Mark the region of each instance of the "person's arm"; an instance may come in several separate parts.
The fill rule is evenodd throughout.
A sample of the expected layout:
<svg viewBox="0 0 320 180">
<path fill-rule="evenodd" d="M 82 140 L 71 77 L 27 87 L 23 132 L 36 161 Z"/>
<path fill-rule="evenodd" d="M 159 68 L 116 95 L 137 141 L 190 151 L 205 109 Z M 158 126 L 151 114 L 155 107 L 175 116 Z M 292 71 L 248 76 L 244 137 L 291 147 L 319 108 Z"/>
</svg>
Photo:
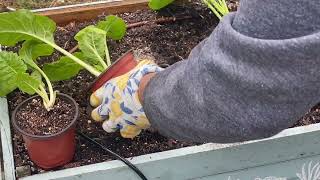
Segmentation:
<svg viewBox="0 0 320 180">
<path fill-rule="evenodd" d="M 296 121 L 311 107 L 320 101 L 320 5 L 318 0 L 293 0 L 289 1 L 269 0 L 241 0 L 239 11 L 225 16 L 211 36 L 196 47 L 187 60 L 177 63 L 163 71 L 142 80 L 140 94 L 143 98 L 143 107 L 151 125 L 165 135 L 179 139 L 203 142 L 216 142 L 225 143 L 263 138 L 271 136 L 290 126 Z"/>
</svg>

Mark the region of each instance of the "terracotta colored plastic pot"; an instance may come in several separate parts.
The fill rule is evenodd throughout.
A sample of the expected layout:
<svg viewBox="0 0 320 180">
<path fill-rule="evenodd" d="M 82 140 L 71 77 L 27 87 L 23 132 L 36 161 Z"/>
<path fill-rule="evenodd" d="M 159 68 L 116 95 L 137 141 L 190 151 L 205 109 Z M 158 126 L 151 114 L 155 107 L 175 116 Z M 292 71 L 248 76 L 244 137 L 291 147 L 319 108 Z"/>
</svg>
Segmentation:
<svg viewBox="0 0 320 180">
<path fill-rule="evenodd" d="M 75 123 L 78 117 L 79 109 L 78 111 L 78 106 L 74 99 L 67 95 L 60 93 L 59 92 L 58 97 L 63 99 L 67 101 L 72 105 L 75 110 L 75 114 L 73 119 L 71 123 L 60 132 L 56 134 L 45 136 L 39 136 L 30 134 L 21 129 L 17 124 L 16 119 L 16 114 L 20 108 L 24 106 L 35 98 L 39 98 L 39 96 L 35 96 L 27 99 L 17 106 L 12 115 L 12 122 L 14 127 L 18 132 L 22 134 L 25 143 L 30 157 L 33 162 L 42 168 L 46 169 L 50 169 L 66 164 L 72 160 L 75 152 Z"/>
<path fill-rule="evenodd" d="M 97 78 L 89 88 L 90 92 L 93 92 L 100 88 L 104 83 L 111 79 L 115 77 L 120 76 L 128 72 L 134 68 L 138 63 L 135 59 L 132 51 L 129 51 L 126 53 L 116 61 L 98 77 Z"/>
</svg>

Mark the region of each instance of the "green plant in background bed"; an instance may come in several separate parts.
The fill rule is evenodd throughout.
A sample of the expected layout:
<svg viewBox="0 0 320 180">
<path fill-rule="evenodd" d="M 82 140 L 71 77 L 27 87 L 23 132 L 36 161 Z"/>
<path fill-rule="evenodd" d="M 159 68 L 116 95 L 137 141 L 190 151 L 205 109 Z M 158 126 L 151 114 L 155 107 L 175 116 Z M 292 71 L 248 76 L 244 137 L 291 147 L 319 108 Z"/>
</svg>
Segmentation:
<svg viewBox="0 0 320 180">
<path fill-rule="evenodd" d="M 229 12 L 228 7 L 225 0 L 203 0 L 203 1 L 212 11 L 216 16 L 220 19 Z M 149 3 L 149 7 L 153 10 L 159 10 L 167 6 L 173 2 L 175 1 L 173 0 L 150 0 Z"/>
<path fill-rule="evenodd" d="M 225 15 L 229 13 L 228 7 L 225 0 L 203 0 L 203 1 L 211 10 L 216 16 L 220 19 Z"/>
<path fill-rule="evenodd" d="M 34 9 L 32 8 L 40 6 L 44 4 L 47 4 L 52 3 L 47 0 L 16 0 L 16 2 L 15 2 L 18 7 L 19 8 L 30 9 Z"/>
<path fill-rule="evenodd" d="M 153 10 L 159 10 L 165 7 L 173 2 L 175 0 L 150 0 L 148 6 L 149 4 L 149 7 Z"/>
<path fill-rule="evenodd" d="M 19 54 L 5 51 L 0 52 L 0 96 L 4 96 L 17 88 L 24 92 L 31 94 L 38 93 L 42 98 L 45 106 L 49 111 L 55 103 L 55 94 L 50 81 L 56 81 L 65 80 L 77 75 L 80 70 L 84 68 L 94 75 L 99 76 L 111 63 L 107 42 L 107 38 L 118 40 L 122 38 L 126 32 L 126 24 L 121 18 L 114 16 L 107 16 L 105 20 L 100 22 L 95 26 L 91 25 L 78 32 L 75 38 L 78 42 L 80 51 L 72 54 L 57 45 L 54 40 L 54 33 L 56 29 L 56 23 L 47 17 L 38 15 L 26 10 L 21 10 L 14 12 L 0 14 L 0 44 L 6 46 L 14 46 L 19 42 L 23 42 Z M 47 56 L 52 54 L 54 49 L 64 55 L 58 61 L 44 65 L 42 70 L 36 63 L 37 58 L 41 56 Z M 49 95 L 48 97 L 42 78 L 44 79 L 48 87 Z"/>
</svg>

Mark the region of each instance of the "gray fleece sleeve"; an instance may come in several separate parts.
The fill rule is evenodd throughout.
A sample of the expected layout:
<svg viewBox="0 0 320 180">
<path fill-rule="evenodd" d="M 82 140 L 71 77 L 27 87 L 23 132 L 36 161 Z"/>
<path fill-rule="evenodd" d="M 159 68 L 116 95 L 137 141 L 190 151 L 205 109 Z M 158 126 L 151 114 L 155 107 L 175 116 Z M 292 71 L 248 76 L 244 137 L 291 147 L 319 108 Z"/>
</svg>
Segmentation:
<svg viewBox="0 0 320 180">
<path fill-rule="evenodd" d="M 143 106 L 152 126 L 167 136 L 183 140 L 188 140 L 200 142 L 211 142 L 226 143 L 263 138 L 271 136 L 290 126 L 314 105 L 320 101 L 320 4 L 318 0 L 241 0 L 240 7 L 236 13 L 231 13 L 223 18 L 219 25 L 209 37 L 194 48 L 187 60 L 175 64 L 155 76 L 150 82 L 145 90 Z"/>
</svg>

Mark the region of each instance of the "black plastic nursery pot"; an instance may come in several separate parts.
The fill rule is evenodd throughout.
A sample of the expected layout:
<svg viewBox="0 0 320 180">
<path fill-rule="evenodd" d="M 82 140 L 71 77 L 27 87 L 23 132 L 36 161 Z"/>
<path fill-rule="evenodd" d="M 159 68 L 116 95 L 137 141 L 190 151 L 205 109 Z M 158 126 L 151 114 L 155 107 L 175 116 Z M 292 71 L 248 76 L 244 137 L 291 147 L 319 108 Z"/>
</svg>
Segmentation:
<svg viewBox="0 0 320 180">
<path fill-rule="evenodd" d="M 11 117 L 14 128 L 22 135 L 27 148 L 28 153 L 32 161 L 36 164 L 42 168 L 46 169 L 50 169 L 66 164 L 72 160 L 75 152 L 75 125 L 78 118 L 79 111 L 78 106 L 75 100 L 71 97 L 65 94 L 59 93 L 56 95 L 61 99 L 62 99 L 71 104 L 75 111 L 73 118 L 70 124 L 66 126 L 63 130 L 55 134 L 43 136 L 35 135 L 28 133 L 19 127 L 16 116 L 20 109 L 36 98 L 41 98 L 38 96 L 34 96 L 27 99 L 18 105 L 13 112 Z M 24 119 L 27 121 L 29 119 Z"/>
</svg>

